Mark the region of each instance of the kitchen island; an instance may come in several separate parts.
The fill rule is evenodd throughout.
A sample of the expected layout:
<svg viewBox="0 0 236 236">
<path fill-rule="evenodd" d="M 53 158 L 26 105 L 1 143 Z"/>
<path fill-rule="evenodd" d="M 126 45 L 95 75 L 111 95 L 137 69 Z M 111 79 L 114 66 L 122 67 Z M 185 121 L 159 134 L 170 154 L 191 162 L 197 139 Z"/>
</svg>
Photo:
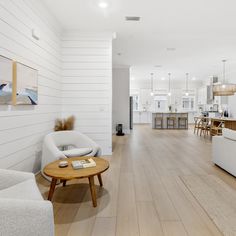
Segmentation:
<svg viewBox="0 0 236 236">
<path fill-rule="evenodd" d="M 188 113 L 178 112 L 162 112 L 164 113 L 157 112 L 153 112 L 152 115 L 152 128 L 155 129 L 188 129 Z"/>
</svg>

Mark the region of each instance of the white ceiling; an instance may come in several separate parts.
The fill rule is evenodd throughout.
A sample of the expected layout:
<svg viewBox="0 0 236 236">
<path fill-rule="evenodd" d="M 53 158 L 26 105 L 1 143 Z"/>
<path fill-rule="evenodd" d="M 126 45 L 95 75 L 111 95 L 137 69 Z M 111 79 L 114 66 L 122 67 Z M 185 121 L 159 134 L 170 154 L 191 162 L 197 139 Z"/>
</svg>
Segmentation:
<svg viewBox="0 0 236 236">
<path fill-rule="evenodd" d="M 228 74 L 236 73 L 236 30 L 236 0 L 180 0 L 176 1 L 172 0 L 107 0 L 109 5 L 107 9 L 100 9 L 97 5 L 99 0 L 43 0 L 50 10 L 62 25 L 64 29 L 77 29 L 85 31 L 112 31 L 117 33 L 117 39 L 114 40 L 113 49 L 113 65 L 128 65 L 132 66 L 132 75 L 139 79 L 150 78 L 150 72 L 154 72 L 161 77 L 167 77 L 168 72 L 172 72 L 172 78 L 180 79 L 185 78 L 185 73 L 189 72 L 191 77 L 193 76 L 199 79 L 205 79 L 211 75 L 221 75 L 222 66 L 221 61 L 224 58 L 228 59 L 227 70 Z M 125 22 L 125 16 L 141 16 L 141 22 Z M 167 48 L 177 48 L 173 51 L 168 51 Z M 160 68 L 153 67 L 161 64 Z"/>
</svg>

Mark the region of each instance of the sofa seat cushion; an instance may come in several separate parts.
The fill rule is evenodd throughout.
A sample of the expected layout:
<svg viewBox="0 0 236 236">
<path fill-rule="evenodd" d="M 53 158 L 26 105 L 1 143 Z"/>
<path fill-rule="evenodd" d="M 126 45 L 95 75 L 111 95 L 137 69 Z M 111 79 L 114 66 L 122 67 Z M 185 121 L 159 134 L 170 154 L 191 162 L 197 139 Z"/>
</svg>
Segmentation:
<svg viewBox="0 0 236 236">
<path fill-rule="evenodd" d="M 93 151 L 93 149 L 91 148 L 73 148 L 75 149 L 71 149 L 63 151 L 62 151 L 65 156 L 70 157 L 76 157 L 83 156 L 87 155 Z"/>
<path fill-rule="evenodd" d="M 230 129 L 224 128 L 222 132 L 223 137 L 231 140 L 236 141 L 236 131 Z"/>
<path fill-rule="evenodd" d="M 16 199 L 29 200 L 43 200 L 43 199 L 34 179 L 29 179 L 22 182 L 12 186 L 8 188 L 6 188 L 0 191 L 0 198 Z"/>
</svg>

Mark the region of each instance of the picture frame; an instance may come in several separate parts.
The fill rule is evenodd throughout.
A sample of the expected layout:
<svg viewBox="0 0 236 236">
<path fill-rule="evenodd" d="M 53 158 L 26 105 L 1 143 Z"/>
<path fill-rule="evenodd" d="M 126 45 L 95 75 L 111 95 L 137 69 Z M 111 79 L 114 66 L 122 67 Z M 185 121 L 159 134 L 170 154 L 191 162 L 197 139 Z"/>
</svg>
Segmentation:
<svg viewBox="0 0 236 236">
<path fill-rule="evenodd" d="M 0 55 L 0 105 L 12 105 L 13 91 L 13 60 L 4 56 Z"/>
<path fill-rule="evenodd" d="M 12 85 L 13 89 L 12 90 L 12 104 L 15 105 L 37 105 L 38 103 L 38 71 L 35 69 L 29 66 L 19 62 L 13 62 L 13 80 Z"/>
</svg>

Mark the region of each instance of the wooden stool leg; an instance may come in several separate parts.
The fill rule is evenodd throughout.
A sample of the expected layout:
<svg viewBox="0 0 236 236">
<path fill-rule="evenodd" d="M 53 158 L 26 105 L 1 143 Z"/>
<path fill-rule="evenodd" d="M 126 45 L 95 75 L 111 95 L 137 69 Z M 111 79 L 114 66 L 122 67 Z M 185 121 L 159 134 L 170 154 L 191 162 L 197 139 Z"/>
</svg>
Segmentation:
<svg viewBox="0 0 236 236">
<path fill-rule="evenodd" d="M 57 181 L 57 179 L 56 178 L 52 178 L 52 179 L 49 192 L 48 196 L 48 200 L 51 201 L 52 199 L 55 188 Z"/>
<path fill-rule="evenodd" d="M 95 208 L 97 206 L 96 193 L 94 181 L 94 176 L 90 176 L 89 178 L 89 182 L 91 194 L 93 205 Z"/>
<path fill-rule="evenodd" d="M 99 183 L 101 187 L 103 186 L 103 182 L 102 179 L 101 174 L 99 174 L 97 175 Z"/>
</svg>

